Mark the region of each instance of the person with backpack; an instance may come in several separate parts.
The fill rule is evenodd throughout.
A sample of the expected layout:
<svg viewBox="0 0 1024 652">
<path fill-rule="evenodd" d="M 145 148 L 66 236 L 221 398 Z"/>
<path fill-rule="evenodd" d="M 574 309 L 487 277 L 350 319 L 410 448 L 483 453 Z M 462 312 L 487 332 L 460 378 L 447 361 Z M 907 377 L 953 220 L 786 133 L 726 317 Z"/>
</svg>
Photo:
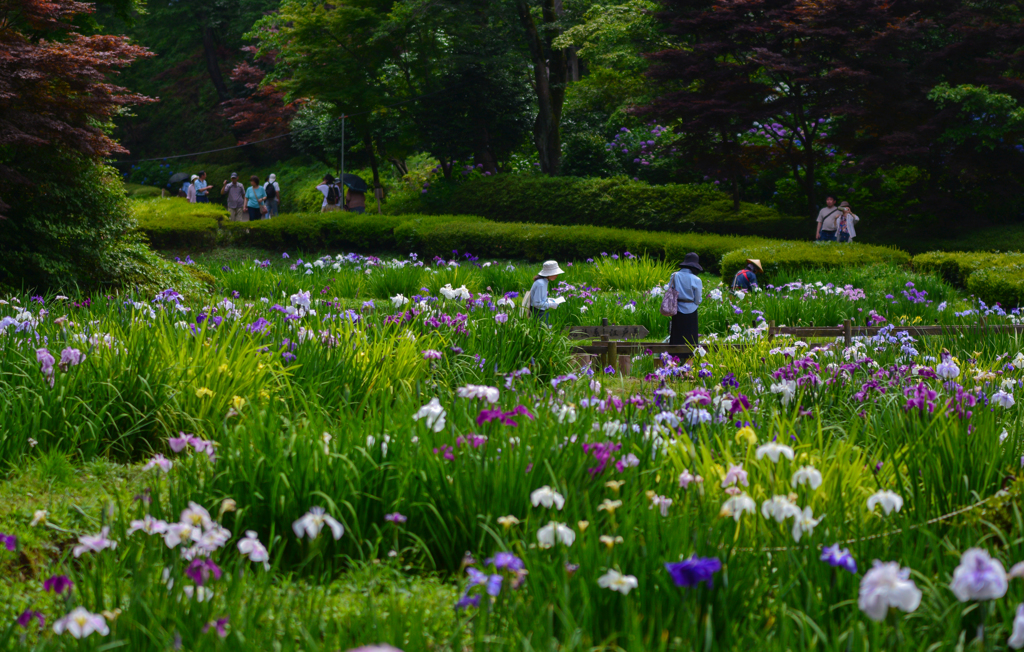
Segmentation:
<svg viewBox="0 0 1024 652">
<path fill-rule="evenodd" d="M 324 176 L 322 184 L 315 187 L 323 194 L 324 198 L 322 206 L 322 212 L 330 212 L 340 210 L 340 205 L 342 201 L 342 193 L 333 176 L 329 174 Z"/>
<path fill-rule="evenodd" d="M 268 210 L 267 218 L 279 215 L 280 196 L 280 185 L 276 181 L 276 174 L 269 174 L 268 180 L 264 187 L 266 198 L 265 204 Z"/>
<path fill-rule="evenodd" d="M 758 283 L 756 273 L 764 273 L 759 259 L 747 259 L 745 267 L 737 272 L 733 280 L 731 287 L 732 290 L 739 290 L 750 291 L 757 287 Z"/>
<path fill-rule="evenodd" d="M 663 305 L 663 313 L 667 303 L 671 306 L 674 300 L 676 311 L 671 317 L 669 344 L 680 345 L 698 346 L 698 308 L 702 301 L 702 283 L 697 275 L 703 271 L 697 253 L 690 252 L 685 256 L 679 270 L 672 275 Z"/>
</svg>

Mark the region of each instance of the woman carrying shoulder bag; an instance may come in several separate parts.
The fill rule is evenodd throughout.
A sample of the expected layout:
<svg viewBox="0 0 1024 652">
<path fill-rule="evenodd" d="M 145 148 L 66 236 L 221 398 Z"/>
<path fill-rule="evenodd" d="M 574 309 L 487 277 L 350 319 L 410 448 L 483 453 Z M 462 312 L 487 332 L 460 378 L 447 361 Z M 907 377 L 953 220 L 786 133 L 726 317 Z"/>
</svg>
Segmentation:
<svg viewBox="0 0 1024 652">
<path fill-rule="evenodd" d="M 677 306 L 677 310 L 671 319 L 669 344 L 682 345 L 698 346 L 698 308 L 702 300 L 702 283 L 697 274 L 703 271 L 699 263 L 699 256 L 695 253 L 688 253 L 680 265 L 680 269 L 672 275 L 669 289 L 675 291 Z"/>
<path fill-rule="evenodd" d="M 250 177 L 251 187 L 246 190 L 247 207 L 250 221 L 255 221 L 260 220 L 267 211 L 265 204 L 266 194 L 264 188 L 259 185 L 259 178 L 254 175 Z"/>
</svg>

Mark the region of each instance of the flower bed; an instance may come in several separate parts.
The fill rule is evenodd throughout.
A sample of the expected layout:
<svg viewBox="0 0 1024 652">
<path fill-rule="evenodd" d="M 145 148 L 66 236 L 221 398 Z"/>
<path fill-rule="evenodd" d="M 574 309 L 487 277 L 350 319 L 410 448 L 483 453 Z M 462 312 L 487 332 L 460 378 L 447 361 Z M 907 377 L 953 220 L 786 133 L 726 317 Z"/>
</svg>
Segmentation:
<svg viewBox="0 0 1024 652">
<path fill-rule="evenodd" d="M 286 647 L 311 635 L 328 650 L 386 642 L 405 650 L 522 648 L 609 645 L 648 650 L 685 649 L 690 642 L 774 650 L 806 649 L 812 630 L 822 643 L 895 650 L 910 645 L 952 648 L 965 639 L 991 648 L 1024 642 L 1024 572 L 1019 510 L 1024 443 L 1017 400 L 1024 385 L 1024 355 L 1015 338 L 998 334 L 914 339 L 899 323 L 967 323 L 983 310 L 991 322 L 1017 322 L 1018 315 L 982 307 L 938 279 L 878 267 L 853 286 L 803 278 L 742 297 L 708 283 L 701 318 L 705 345 L 691 361 L 639 355 L 630 378 L 575 364 L 560 324 L 613 316 L 618 324 L 657 320 L 658 292 L 642 286 L 665 271 L 657 260 L 621 256 L 567 266 L 551 326 L 519 314 L 518 299 L 535 271 L 459 253 L 458 259 L 380 259 L 351 254 L 300 260 L 296 255 L 214 268 L 216 295 L 189 298 L 169 288 L 154 296 L 6 296 L 0 309 L 0 458 L 26 469 L 47 469 L 50 483 L 80 467 L 93 476 L 120 468 L 130 480 L 87 507 L 60 502 L 44 486 L 22 494 L 0 518 L 0 565 L 13 579 L 1 610 L 10 634 L 51 649 L 121 645 L 132 649 Z M 889 327 L 852 343 L 765 340 L 763 322 L 824 323 L 849 314 Z M 715 340 L 745 341 L 744 349 L 718 347 Z"/>
</svg>

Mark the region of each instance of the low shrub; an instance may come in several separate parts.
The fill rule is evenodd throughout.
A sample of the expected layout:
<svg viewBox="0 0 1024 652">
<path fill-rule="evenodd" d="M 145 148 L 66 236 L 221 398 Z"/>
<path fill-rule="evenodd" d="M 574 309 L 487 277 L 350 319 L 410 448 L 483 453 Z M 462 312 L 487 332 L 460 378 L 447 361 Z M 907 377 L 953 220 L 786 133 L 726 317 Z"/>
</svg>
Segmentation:
<svg viewBox="0 0 1024 652">
<path fill-rule="evenodd" d="M 846 244 L 832 243 L 769 241 L 753 246 L 744 246 L 728 253 L 722 258 L 721 271 L 724 278 L 729 280 L 743 267 L 748 258 L 760 259 L 767 278 L 780 271 L 794 272 L 802 269 L 811 268 L 833 269 L 851 266 L 859 266 L 876 263 L 905 264 L 911 259 L 908 253 L 894 248 L 850 243 Z"/>
<path fill-rule="evenodd" d="M 219 225 L 227 216 L 227 210 L 218 204 L 203 203 L 192 204 L 184 199 L 177 198 L 134 201 L 134 212 L 140 228 L 154 247 L 161 249 L 181 247 L 186 248 L 208 248 L 216 245 L 219 240 Z"/>
<path fill-rule="evenodd" d="M 911 263 L 918 271 L 936 273 L 949 283 L 966 289 L 982 300 L 989 303 L 1000 303 L 1006 306 L 1017 306 L 1024 303 L 1024 277 L 1021 272 L 1024 268 L 1024 253 L 1014 252 L 1001 253 L 950 251 L 952 252 L 932 251 L 914 257 Z"/>
<path fill-rule="evenodd" d="M 733 235 L 758 235 L 776 237 L 791 237 L 810 228 L 807 221 L 783 215 L 772 208 L 743 203 L 739 212 L 733 212 L 730 198 L 710 184 L 668 184 L 655 186 L 621 177 L 607 179 L 505 174 L 494 177 L 473 178 L 457 184 L 436 180 L 425 193 L 417 191 L 395 197 L 386 207 L 391 214 L 405 213 L 471 214 L 502 222 L 525 222 L 561 225 L 587 225 L 675 232 L 705 231 Z"/>
<path fill-rule="evenodd" d="M 468 251 L 480 256 L 537 260 L 553 258 L 564 260 L 595 258 L 602 254 L 628 251 L 636 255 L 645 255 L 679 262 L 689 252 L 699 253 L 704 268 L 712 273 L 719 270 L 719 262 L 724 254 L 738 247 L 751 246 L 769 242 L 762 239 L 699 234 L 676 234 L 596 227 L 584 229 L 573 227 L 550 225 L 451 221 L 425 226 L 418 231 L 419 243 L 418 251 L 429 256 L 450 254 L 452 250 Z"/>
<path fill-rule="evenodd" d="M 1024 257 L 1018 255 L 1015 263 L 1007 264 L 979 269 L 968 276 L 966 283 L 966 289 L 981 300 L 991 304 L 998 303 L 1005 307 L 1017 307 L 1024 304 Z"/>
<path fill-rule="evenodd" d="M 967 287 L 968 278 L 976 271 L 984 268 L 1001 267 L 1005 265 L 1014 265 L 1024 262 L 1024 254 L 1015 253 L 968 252 L 960 251 L 931 251 L 915 256 L 912 260 L 913 267 L 919 271 L 939 274 L 943 279 L 952 284 L 962 288 Z"/>
</svg>

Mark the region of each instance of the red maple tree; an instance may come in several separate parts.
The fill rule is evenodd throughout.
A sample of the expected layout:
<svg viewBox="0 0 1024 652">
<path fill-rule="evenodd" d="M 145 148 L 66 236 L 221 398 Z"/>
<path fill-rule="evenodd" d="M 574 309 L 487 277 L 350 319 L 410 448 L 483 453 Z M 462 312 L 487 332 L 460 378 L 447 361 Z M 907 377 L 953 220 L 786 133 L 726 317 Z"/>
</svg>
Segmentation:
<svg viewBox="0 0 1024 652">
<path fill-rule="evenodd" d="M 231 122 L 233 129 L 239 137 L 240 144 L 281 135 L 290 131 L 290 122 L 303 100 L 287 102 L 284 93 L 272 83 L 265 83 L 268 72 L 255 64 L 264 63 L 272 67 L 274 58 L 270 55 L 257 58 L 255 46 L 248 46 L 241 49 L 253 57 L 253 61 L 243 61 L 234 68 L 231 74 L 231 79 L 244 85 L 250 92 L 248 96 L 225 101 L 221 104 L 223 116 Z"/>
<path fill-rule="evenodd" d="M 74 17 L 94 12 L 94 5 L 70 0 L 0 0 L 0 153 L 0 172 L 15 181 L 20 176 L 11 164 L 18 147 L 45 146 L 71 149 L 91 157 L 101 157 L 117 152 L 127 152 L 103 128 L 125 106 L 156 101 L 109 82 L 109 76 L 140 57 L 153 56 L 146 48 L 131 44 L 126 36 L 82 35 L 73 25 Z M 0 212 L 9 208 L 0 197 Z"/>
</svg>

